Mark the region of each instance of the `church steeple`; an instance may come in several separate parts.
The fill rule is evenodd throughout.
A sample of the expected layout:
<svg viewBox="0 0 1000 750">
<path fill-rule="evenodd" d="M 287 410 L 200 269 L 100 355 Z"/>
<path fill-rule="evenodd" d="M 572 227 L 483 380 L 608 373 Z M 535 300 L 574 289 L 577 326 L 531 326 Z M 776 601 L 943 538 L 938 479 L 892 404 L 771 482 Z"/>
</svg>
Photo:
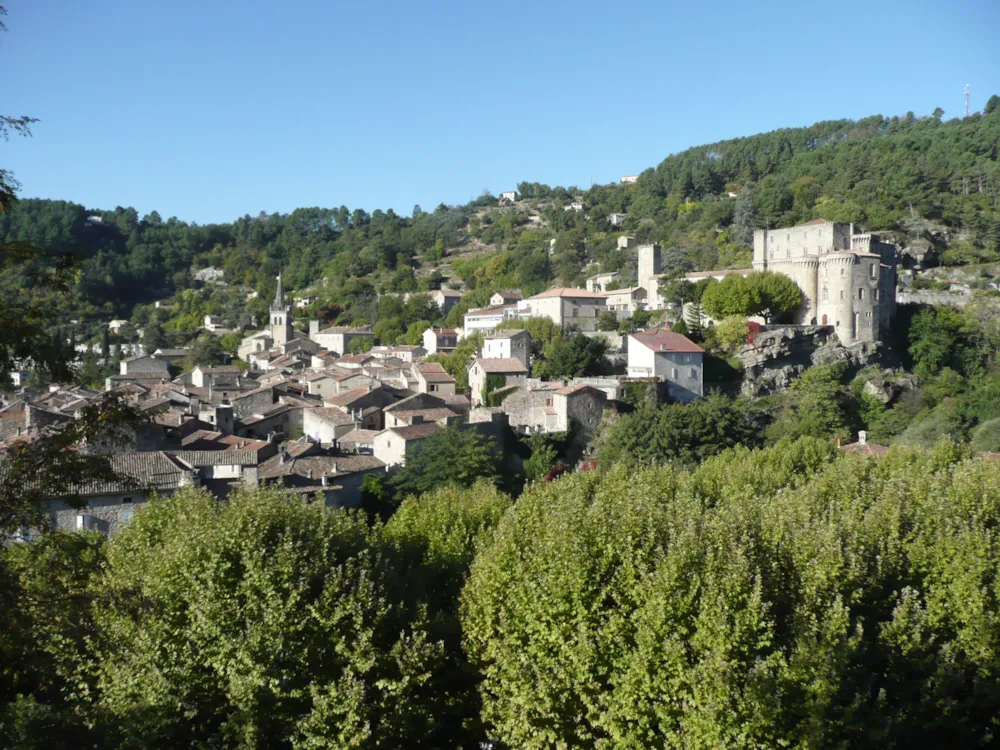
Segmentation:
<svg viewBox="0 0 1000 750">
<path fill-rule="evenodd" d="M 277 277 L 277 285 L 275 297 L 271 305 L 271 311 L 287 311 L 284 299 L 282 280 L 280 272 Z"/>
<path fill-rule="evenodd" d="M 286 305 L 284 297 L 281 273 L 277 277 L 277 287 L 275 297 L 270 306 L 271 337 L 275 345 L 282 346 L 296 337 L 290 319 L 290 306 Z"/>
</svg>

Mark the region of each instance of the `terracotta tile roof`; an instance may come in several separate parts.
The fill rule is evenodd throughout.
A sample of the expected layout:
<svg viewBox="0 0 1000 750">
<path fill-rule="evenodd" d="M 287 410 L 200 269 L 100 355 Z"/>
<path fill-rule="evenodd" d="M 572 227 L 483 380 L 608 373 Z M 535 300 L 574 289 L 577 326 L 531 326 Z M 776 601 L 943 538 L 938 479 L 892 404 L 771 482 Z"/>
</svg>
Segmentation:
<svg viewBox="0 0 1000 750">
<path fill-rule="evenodd" d="M 323 456 L 283 457 L 279 453 L 261 464 L 259 468 L 259 477 L 265 479 L 286 476 L 297 476 L 320 480 L 323 476 L 333 477 L 380 469 L 385 466 L 384 462 L 372 456 L 357 455 L 353 456 Z"/>
<path fill-rule="evenodd" d="M 326 403 L 338 406 L 347 406 L 361 399 L 371 393 L 375 389 L 370 389 L 366 387 L 355 388 L 341 393 L 328 396 L 324 399 Z"/>
<path fill-rule="evenodd" d="M 470 366 L 479 365 L 487 374 L 527 374 L 529 370 L 521 361 L 515 358 L 508 358 L 488 359 L 476 358 Z"/>
<path fill-rule="evenodd" d="M 704 350 L 689 339 L 681 334 L 676 333 L 663 328 L 659 328 L 649 331 L 630 334 L 633 339 L 655 352 L 702 353 Z"/>
<path fill-rule="evenodd" d="M 348 354 L 339 358 L 336 362 L 338 364 L 362 364 L 374 358 L 371 354 Z"/>
<path fill-rule="evenodd" d="M 875 457 L 880 457 L 885 455 L 889 450 L 889 447 L 870 443 L 852 443 L 841 446 L 843 452 L 866 456 Z"/>
<path fill-rule="evenodd" d="M 825 219 L 819 218 L 821 219 L 817 219 L 795 226 L 807 226 L 823 224 L 834 223 L 830 221 Z"/>
<path fill-rule="evenodd" d="M 547 290 L 528 299 L 540 299 L 556 297 L 597 299 L 603 299 L 607 296 L 605 293 L 591 292 L 584 289 L 561 287 Z"/>
</svg>

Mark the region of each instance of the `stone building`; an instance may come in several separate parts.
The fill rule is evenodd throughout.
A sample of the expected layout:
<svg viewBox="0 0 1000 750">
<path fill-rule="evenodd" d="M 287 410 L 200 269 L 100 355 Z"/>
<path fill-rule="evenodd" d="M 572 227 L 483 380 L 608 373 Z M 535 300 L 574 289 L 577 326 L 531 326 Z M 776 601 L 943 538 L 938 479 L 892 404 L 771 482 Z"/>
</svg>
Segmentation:
<svg viewBox="0 0 1000 750">
<path fill-rule="evenodd" d="M 877 341 L 883 336 L 895 314 L 896 297 L 897 246 L 881 241 L 877 234 L 855 232 L 855 225 L 819 219 L 794 227 L 755 231 L 753 265 L 754 270 L 779 272 L 794 280 L 803 292 L 804 300 L 795 317 L 796 324 L 831 325 L 844 345 L 859 341 Z"/>
<path fill-rule="evenodd" d="M 526 381 L 529 373 L 528 367 L 518 359 L 513 358 L 499 359 L 489 359 L 477 358 L 472 361 L 468 368 L 468 379 L 472 404 L 477 405 L 483 402 L 483 392 L 489 376 L 493 375 L 503 379 L 503 386 L 520 385 Z"/>
</svg>

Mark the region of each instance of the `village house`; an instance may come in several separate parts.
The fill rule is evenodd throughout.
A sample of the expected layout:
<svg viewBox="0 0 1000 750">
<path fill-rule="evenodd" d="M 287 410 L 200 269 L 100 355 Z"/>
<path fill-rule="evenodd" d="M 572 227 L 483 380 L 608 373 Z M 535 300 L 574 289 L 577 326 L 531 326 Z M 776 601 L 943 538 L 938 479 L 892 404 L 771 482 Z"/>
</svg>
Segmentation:
<svg viewBox="0 0 1000 750">
<path fill-rule="evenodd" d="M 423 332 L 423 347 L 428 354 L 437 354 L 435 353 L 447 354 L 451 353 L 458 346 L 458 331 L 453 328 L 429 328 Z"/>
<path fill-rule="evenodd" d="M 383 476 L 385 472 L 385 463 L 375 457 L 362 455 L 342 456 L 323 455 L 311 451 L 294 456 L 288 452 L 280 452 L 259 467 L 260 482 L 269 486 L 275 486 L 290 494 L 306 497 L 321 495 L 329 507 L 357 507 L 361 500 L 361 487 L 366 476 Z"/>
<path fill-rule="evenodd" d="M 464 317 L 464 328 L 466 335 L 478 331 L 490 331 L 501 325 L 504 321 L 518 317 L 518 304 L 510 304 L 473 310 L 469 310 Z"/>
<path fill-rule="evenodd" d="M 468 367 L 468 380 L 470 389 L 472 406 L 484 403 L 484 391 L 489 381 L 495 381 L 495 385 L 490 383 L 492 390 L 514 385 L 522 385 L 529 375 L 529 368 L 519 359 L 514 358 L 500 359 L 490 359 L 476 358 Z"/>
<path fill-rule="evenodd" d="M 131 521 L 137 508 L 143 507 L 152 495 L 169 496 L 182 487 L 198 483 L 198 474 L 194 467 L 162 451 L 112 454 L 109 459 L 115 478 L 109 480 L 89 481 L 68 485 L 64 494 L 47 497 L 44 501 L 50 527 L 59 531 L 92 530 L 108 535 L 114 535 Z M 85 507 L 78 509 L 68 505 L 69 497 L 85 501 Z M 7 471 L 7 464 L 0 460 L 0 478 Z M 35 534 L 27 530 L 23 537 L 32 538 Z"/>
<path fill-rule="evenodd" d="M 307 409 L 303 411 L 303 433 L 314 441 L 324 446 L 329 446 L 335 444 L 338 438 L 354 430 L 356 426 L 354 418 L 340 409 L 333 407 L 323 407 L 319 408 Z"/>
<path fill-rule="evenodd" d="M 622 227 L 629 214 L 622 212 L 612 212 L 608 217 L 609 224 L 613 227 Z"/>
<path fill-rule="evenodd" d="M 306 308 L 310 306 L 316 302 L 318 298 L 312 295 L 299 297 L 295 301 L 295 309 L 302 309 Z"/>
<path fill-rule="evenodd" d="M 529 366 L 531 343 L 531 337 L 527 330 L 520 329 L 503 329 L 486 334 L 481 354 L 483 359 L 508 359 L 513 358 L 519 360 L 525 367 Z"/>
<path fill-rule="evenodd" d="M 381 431 L 376 435 L 374 445 L 374 456 L 385 464 L 388 471 L 405 464 L 406 458 L 419 448 L 419 444 L 428 438 L 441 433 L 444 428 L 435 422 L 425 422 L 405 426 L 395 427 Z"/>
<path fill-rule="evenodd" d="M 204 318 L 204 322 L 203 326 L 207 331 L 213 332 L 223 327 L 222 319 L 218 316 L 206 315 Z"/>
<path fill-rule="evenodd" d="M 595 434 L 607 404 L 607 396 L 601 390 L 585 385 L 565 385 L 554 382 L 543 382 L 513 387 L 504 396 L 499 408 L 508 416 L 510 427 L 529 433 L 550 433 L 575 431 L 575 439 L 583 441 Z M 475 408 L 470 416 L 470 422 L 489 421 L 493 416 Z"/>
<path fill-rule="evenodd" d="M 343 355 L 350 353 L 351 343 L 356 340 L 364 340 L 370 344 L 374 343 L 374 334 L 369 327 L 334 326 L 320 330 L 318 321 L 309 321 L 309 338 L 327 351 Z"/>
<path fill-rule="evenodd" d="M 645 289 L 641 287 L 631 287 L 633 288 L 619 289 L 607 292 L 607 298 L 606 302 L 608 310 L 619 312 L 626 312 L 633 313 L 645 309 L 646 305 L 647 294 Z"/>
<path fill-rule="evenodd" d="M 671 401 L 686 402 L 703 396 L 703 350 L 686 337 L 665 328 L 657 328 L 649 331 L 632 333 L 628 339 L 628 376 L 636 378 L 654 378 L 667 384 L 667 396 Z"/>
<path fill-rule="evenodd" d="M 609 286 L 618 283 L 621 275 L 617 272 L 610 272 L 608 273 L 601 273 L 588 277 L 585 282 L 585 287 L 588 292 L 593 292 L 602 293 L 607 291 Z"/>
<path fill-rule="evenodd" d="M 522 293 L 518 290 L 507 290 L 505 291 L 496 291 L 490 298 L 489 303 L 491 307 L 497 307 L 514 304 L 520 301 L 523 297 Z"/>
<path fill-rule="evenodd" d="M 336 448 L 343 453 L 347 453 L 369 455 L 374 455 L 375 438 L 379 434 L 378 430 L 355 429 L 341 437 L 336 441 Z"/>
<path fill-rule="evenodd" d="M 427 295 L 438 307 L 441 311 L 442 316 L 446 316 L 450 311 L 461 299 L 462 293 L 458 291 L 449 289 L 439 289 L 427 293 Z"/>
<path fill-rule="evenodd" d="M 606 310 L 606 297 L 605 293 L 591 292 L 584 289 L 564 288 L 553 288 L 518 303 L 518 312 L 521 317 L 548 318 L 563 330 L 575 329 L 581 331 L 598 331 L 597 321 L 600 314 Z"/>
<path fill-rule="evenodd" d="M 395 403 L 384 408 L 383 412 L 386 429 L 396 427 L 427 422 L 436 422 L 443 426 L 461 421 L 461 415 L 448 408 L 444 400 L 432 394 L 419 393 L 400 400 Z"/>
<path fill-rule="evenodd" d="M 505 191 L 501 193 L 497 204 L 501 206 L 512 205 L 518 200 L 518 195 L 516 191 Z"/>
<path fill-rule="evenodd" d="M 627 176 L 622 176 L 620 180 L 621 184 L 632 184 L 637 183 L 638 175 L 625 175 Z"/>
<path fill-rule="evenodd" d="M 137 355 L 123 360 L 119 364 L 120 374 L 133 376 L 142 375 L 150 378 L 169 379 L 170 375 L 168 361 L 154 356 Z"/>
<path fill-rule="evenodd" d="M 413 384 L 418 393 L 427 393 L 437 395 L 456 395 L 456 379 L 446 372 L 442 365 L 435 363 L 420 363 L 413 366 L 411 372 Z"/>
</svg>

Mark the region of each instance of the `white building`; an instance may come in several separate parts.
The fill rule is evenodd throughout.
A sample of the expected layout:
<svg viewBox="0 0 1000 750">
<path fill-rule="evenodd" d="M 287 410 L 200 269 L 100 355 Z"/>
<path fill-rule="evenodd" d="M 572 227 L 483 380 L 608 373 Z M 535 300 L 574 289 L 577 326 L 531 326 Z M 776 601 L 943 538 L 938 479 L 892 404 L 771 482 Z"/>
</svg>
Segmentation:
<svg viewBox="0 0 1000 750">
<path fill-rule="evenodd" d="M 627 176 L 622 176 L 620 180 L 621 184 L 632 184 L 637 183 L 638 175 L 625 175 Z"/>
<path fill-rule="evenodd" d="M 209 315 L 204 316 L 204 328 L 209 331 L 214 331 L 222 327 L 222 320 L 220 317 Z"/>
<path fill-rule="evenodd" d="M 502 206 L 505 205 L 513 205 L 517 201 L 518 195 L 516 191 L 505 191 L 502 192 L 498 201 L 498 204 Z"/>
<path fill-rule="evenodd" d="M 663 328 L 631 334 L 628 339 L 628 377 L 654 378 L 667 383 L 667 394 L 670 401 L 686 402 L 703 396 L 703 350 L 686 337 Z"/>
<path fill-rule="evenodd" d="M 508 329 L 491 332 L 485 336 L 481 355 L 483 359 L 517 359 L 527 368 L 529 364 L 531 337 L 527 330 L 512 330 Z"/>
<path fill-rule="evenodd" d="M 447 354 L 454 350 L 458 344 L 458 330 L 451 328 L 428 328 L 423 335 L 423 348 L 430 354 L 440 353 Z"/>
<path fill-rule="evenodd" d="M 623 226 L 629 214 L 622 212 L 612 212 L 608 217 L 609 224 L 614 227 L 619 227 Z"/>
<path fill-rule="evenodd" d="M 464 317 L 464 329 L 466 336 L 475 331 L 491 331 L 507 320 L 518 317 L 518 305 L 511 304 L 467 311 Z"/>
<path fill-rule="evenodd" d="M 296 299 L 295 304 L 296 309 L 303 309 L 310 306 L 316 302 L 318 298 L 315 296 L 304 296 Z"/>
</svg>

